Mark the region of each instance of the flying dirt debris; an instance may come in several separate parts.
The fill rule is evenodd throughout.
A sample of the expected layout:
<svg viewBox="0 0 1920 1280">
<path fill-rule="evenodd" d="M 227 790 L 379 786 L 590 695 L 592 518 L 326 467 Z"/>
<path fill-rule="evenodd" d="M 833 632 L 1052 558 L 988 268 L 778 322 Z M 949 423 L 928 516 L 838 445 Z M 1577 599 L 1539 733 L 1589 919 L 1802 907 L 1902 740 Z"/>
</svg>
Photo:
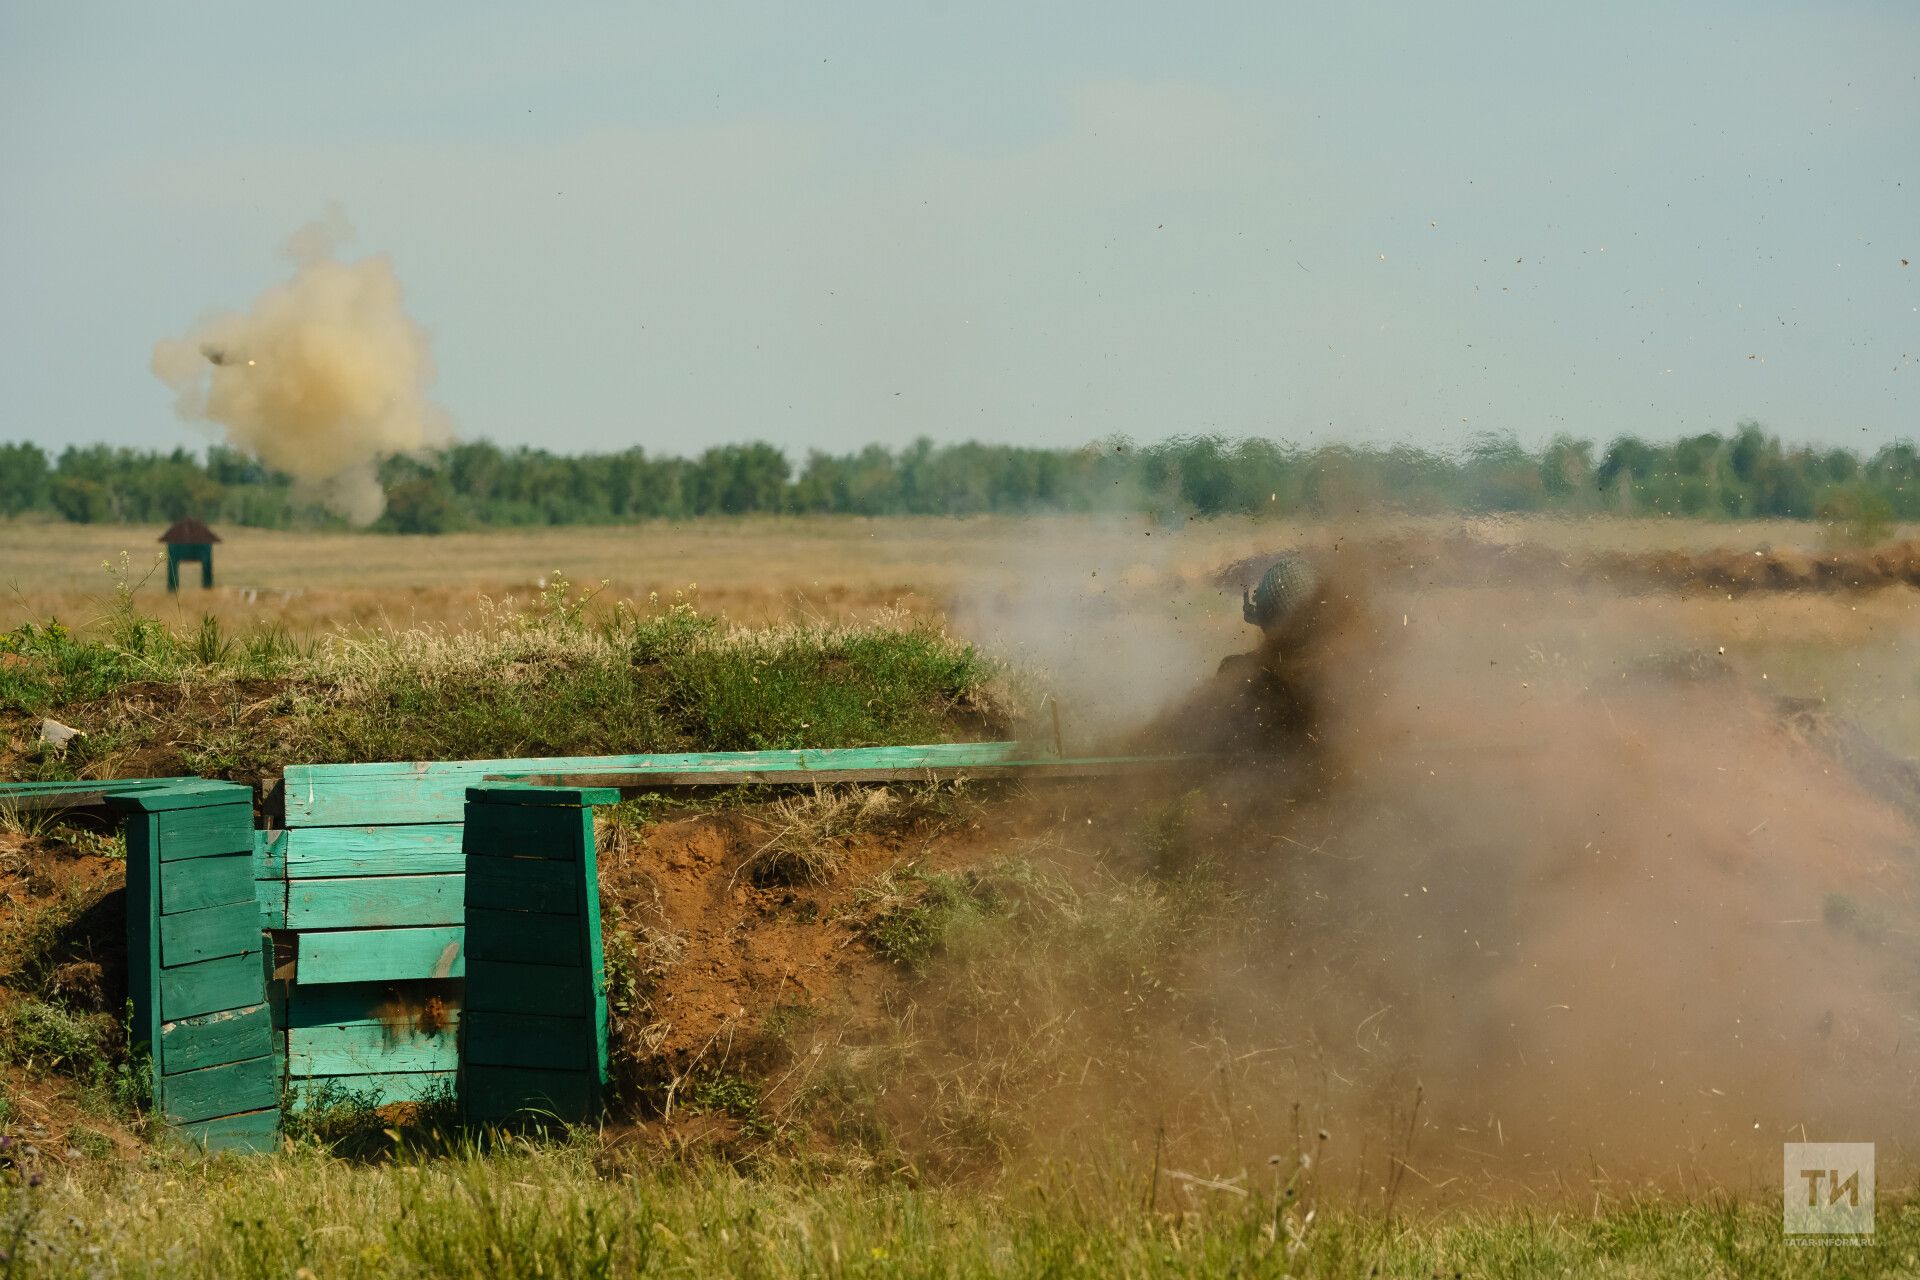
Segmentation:
<svg viewBox="0 0 1920 1280">
<path fill-rule="evenodd" d="M 211 344 L 203 344 L 200 351 L 211 364 L 222 367 L 242 364 L 241 358 L 221 347 Z M 247 366 L 255 366 L 254 359 L 245 359 L 243 363 Z"/>
</svg>

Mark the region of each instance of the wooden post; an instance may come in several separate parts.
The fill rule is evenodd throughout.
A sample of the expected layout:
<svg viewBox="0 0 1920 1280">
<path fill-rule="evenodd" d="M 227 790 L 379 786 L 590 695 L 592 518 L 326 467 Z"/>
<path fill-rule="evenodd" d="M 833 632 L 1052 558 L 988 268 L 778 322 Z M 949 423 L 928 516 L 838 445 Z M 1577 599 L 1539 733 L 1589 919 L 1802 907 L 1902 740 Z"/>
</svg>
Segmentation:
<svg viewBox="0 0 1920 1280">
<path fill-rule="evenodd" d="M 465 810 L 466 989 L 461 1028 L 461 1102 L 468 1120 L 479 1123 L 547 1117 L 567 1122 L 592 1121 L 601 1113 L 609 1077 L 607 1006 L 598 899 L 597 862 L 592 806 L 616 802 L 619 793 L 607 788 L 529 787 L 507 783 L 469 788 Z"/>
<path fill-rule="evenodd" d="M 263 959 L 263 925 L 254 876 L 254 837 L 250 788 L 189 778 L 178 785 L 107 797 L 108 808 L 124 817 L 126 834 L 129 990 L 134 1012 L 130 1039 L 151 1052 L 153 1106 L 172 1134 L 209 1149 L 265 1150 L 277 1145 L 280 1087 Z"/>
</svg>

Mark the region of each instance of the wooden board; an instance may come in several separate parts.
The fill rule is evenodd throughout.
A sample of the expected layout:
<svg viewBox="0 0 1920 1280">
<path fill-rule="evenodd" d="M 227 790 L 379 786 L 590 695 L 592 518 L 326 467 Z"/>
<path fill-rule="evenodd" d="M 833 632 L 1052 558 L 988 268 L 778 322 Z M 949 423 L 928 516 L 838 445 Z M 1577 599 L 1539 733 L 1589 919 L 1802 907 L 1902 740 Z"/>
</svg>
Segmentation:
<svg viewBox="0 0 1920 1280">
<path fill-rule="evenodd" d="M 160 970 L 158 979 L 159 1017 L 167 1021 L 175 1021 L 224 1010 L 250 1007 L 263 1001 L 265 981 L 260 956 L 257 952 L 211 960 L 181 967 Z"/>
<path fill-rule="evenodd" d="M 170 1131 L 176 1139 L 209 1151 L 271 1152 L 279 1146 L 280 1112 L 277 1106 L 246 1113 L 176 1126 Z"/>
<path fill-rule="evenodd" d="M 567 1017 L 476 1011 L 468 1014 L 464 1028 L 465 1055 L 469 1065 L 549 1068 L 579 1070 L 582 1064 L 591 1062 L 595 1051 L 592 1020 L 584 1017 Z"/>
<path fill-rule="evenodd" d="M 571 771 L 530 777 L 527 782 L 558 788 L 591 788 L 623 796 L 712 787 L 807 787 L 844 784 L 925 783 L 963 781 L 1068 781 L 1164 771 L 1177 764 L 1192 764 L 1204 757 L 1124 757 L 1028 761 L 984 765 L 824 768 L 803 772 L 781 769 L 739 769 L 614 771 Z"/>
<path fill-rule="evenodd" d="M 162 1077 L 159 1107 L 173 1124 L 197 1121 L 273 1106 L 278 1101 L 279 1081 L 277 1066 L 272 1056 L 268 1056 Z"/>
<path fill-rule="evenodd" d="M 581 848 L 576 840 L 555 840 L 553 814 L 579 815 L 583 810 L 485 805 L 486 821 L 482 823 L 468 822 L 464 833 L 463 846 L 467 858 L 486 857 L 521 859 L 539 859 L 578 862 Z"/>
<path fill-rule="evenodd" d="M 374 1073 L 297 1079 L 291 1082 L 289 1089 L 293 1107 L 307 1108 L 326 1097 L 331 1088 L 336 1101 L 350 1096 L 357 1101 L 364 1099 L 377 1106 L 424 1101 L 438 1097 L 452 1098 L 457 1087 L 457 1073 L 453 1071 Z"/>
<path fill-rule="evenodd" d="M 163 862 L 237 852 L 251 853 L 255 844 L 251 803 L 220 803 L 201 808 L 169 810 L 161 815 L 160 832 L 160 855 Z"/>
<path fill-rule="evenodd" d="M 594 786 L 546 785 L 531 781 L 494 781 L 466 790 L 467 803 L 504 804 L 519 807 L 587 808 L 618 803 L 621 797 L 613 788 Z"/>
<path fill-rule="evenodd" d="M 297 935 L 296 981 L 301 984 L 386 981 L 464 976 L 463 928 L 456 926 L 309 932 Z"/>
<path fill-rule="evenodd" d="M 579 870 L 567 862 L 475 856 L 469 860 L 466 878 L 466 902 L 468 907 L 527 911 L 566 915 L 577 913 L 579 893 Z"/>
<path fill-rule="evenodd" d="M 128 999 L 132 1007 L 128 1038 L 131 1044 L 145 1044 L 151 1052 L 159 1053 L 161 1018 L 160 972 L 156 923 L 160 908 L 158 883 L 157 816 L 138 810 L 114 808 L 123 818 L 123 831 L 127 846 L 125 899 L 128 935 Z"/>
<path fill-rule="evenodd" d="M 262 944 L 258 905 L 250 893 L 246 901 L 161 916 L 159 920 L 161 964 L 169 968 L 184 964 L 260 951 Z"/>
<path fill-rule="evenodd" d="M 465 876 L 451 875 L 382 876 L 291 881 L 287 887 L 286 928 L 297 930 L 314 930 L 463 924 L 465 916 Z"/>
<path fill-rule="evenodd" d="M 770 751 L 327 765 L 297 765 L 286 768 L 283 781 L 287 825 L 292 828 L 378 824 L 461 823 L 468 788 L 492 779 L 513 780 L 572 773 L 686 773 L 737 771 L 786 774 L 835 769 L 914 769 L 1050 762 L 1055 758 L 1029 744 L 989 742 L 806 751 Z"/>
<path fill-rule="evenodd" d="M 470 1119 L 481 1122 L 497 1121 L 518 1117 L 538 1118 L 549 1115 L 566 1121 L 587 1117 L 595 1104 L 595 1090 L 586 1072 L 504 1067 L 469 1067 L 462 1092 L 462 1104 Z"/>
<path fill-rule="evenodd" d="M 300 1078 L 384 1073 L 389 1074 L 457 1070 L 460 1064 L 459 1025 L 457 1018 L 434 1036 L 375 1022 L 350 1023 L 289 1028 L 286 1036 L 289 1074 Z"/>
<path fill-rule="evenodd" d="M 479 1008 L 512 1013 L 587 1013 L 591 1008 L 593 988 L 585 969 L 542 965 L 531 965 L 472 959 L 467 966 L 466 1011 Z"/>
<path fill-rule="evenodd" d="M 108 791 L 105 799 L 109 808 L 158 814 L 177 809 L 201 809 L 231 804 L 251 804 L 252 789 L 237 784 L 198 778 L 155 780 L 159 785 Z"/>
<path fill-rule="evenodd" d="M 287 874 L 285 861 L 287 832 L 279 830 L 256 830 L 254 834 L 254 873 L 256 879 L 271 880 L 283 880 Z"/>
<path fill-rule="evenodd" d="M 583 925 L 578 916 L 558 916 L 527 912 L 507 912 L 472 906 L 467 912 L 467 946 L 472 958 L 529 965 L 579 966 L 583 963 L 582 938 Z"/>
<path fill-rule="evenodd" d="M 289 879 L 412 874 L 459 874 L 465 869 L 461 844 L 463 823 L 458 822 L 383 826 L 302 827 L 283 833 L 285 874 Z"/>
<path fill-rule="evenodd" d="M 131 779 L 0 783 L 0 807 L 20 812 L 100 807 L 111 797 L 126 796 L 173 787 L 184 781 L 200 781 L 196 779 L 172 779 L 139 778 Z"/>
<path fill-rule="evenodd" d="M 254 861 L 249 853 L 231 853 L 167 864 L 161 876 L 161 911 L 169 914 L 256 900 Z"/>
<path fill-rule="evenodd" d="M 267 1055 L 273 1048 L 272 1026 L 269 1007 L 263 1003 L 249 1008 L 229 1010 L 163 1024 L 161 1028 L 161 1052 L 156 1056 L 163 1072 L 169 1075 Z"/>
</svg>

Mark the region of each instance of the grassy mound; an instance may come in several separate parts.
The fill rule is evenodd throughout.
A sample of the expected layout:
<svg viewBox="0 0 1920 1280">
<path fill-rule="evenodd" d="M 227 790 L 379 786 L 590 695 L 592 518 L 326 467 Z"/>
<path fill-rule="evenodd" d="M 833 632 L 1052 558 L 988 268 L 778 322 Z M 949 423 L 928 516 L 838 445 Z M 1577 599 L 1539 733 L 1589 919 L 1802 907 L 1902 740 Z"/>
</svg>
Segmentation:
<svg viewBox="0 0 1920 1280">
<path fill-rule="evenodd" d="M 102 624 L 81 633 L 51 621 L 0 633 L 0 723 L 8 738 L 0 776 L 47 778 L 191 773 L 248 780 L 292 763 L 890 745 L 996 736 L 1006 731 L 995 663 L 933 626 L 890 614 L 861 625 L 796 625 L 743 630 L 684 601 L 650 614 L 621 607 L 596 613 L 561 580 L 529 608 L 491 606 L 474 630 L 388 630 L 299 642 L 277 629 L 232 636 L 211 619 L 182 635 L 139 613 L 126 592 Z M 39 718 L 52 717 L 83 732 L 62 750 L 38 744 Z"/>
</svg>

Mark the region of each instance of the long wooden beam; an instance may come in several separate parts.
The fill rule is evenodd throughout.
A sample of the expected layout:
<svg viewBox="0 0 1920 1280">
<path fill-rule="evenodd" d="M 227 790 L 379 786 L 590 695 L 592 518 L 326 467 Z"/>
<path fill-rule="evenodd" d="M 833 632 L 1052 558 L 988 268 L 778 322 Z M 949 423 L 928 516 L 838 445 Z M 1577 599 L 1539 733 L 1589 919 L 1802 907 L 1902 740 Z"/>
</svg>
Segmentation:
<svg viewBox="0 0 1920 1280">
<path fill-rule="evenodd" d="M 606 771 L 586 770 L 533 775 L 515 774 L 485 779 L 542 787 L 610 787 L 627 794 L 683 789 L 754 785 L 790 787 L 841 784 L 925 783 L 965 780 L 1068 780 L 1163 771 L 1178 764 L 1194 764 L 1196 757 L 1118 757 L 1035 761 L 988 765 L 791 769 L 743 769 Z"/>
</svg>

